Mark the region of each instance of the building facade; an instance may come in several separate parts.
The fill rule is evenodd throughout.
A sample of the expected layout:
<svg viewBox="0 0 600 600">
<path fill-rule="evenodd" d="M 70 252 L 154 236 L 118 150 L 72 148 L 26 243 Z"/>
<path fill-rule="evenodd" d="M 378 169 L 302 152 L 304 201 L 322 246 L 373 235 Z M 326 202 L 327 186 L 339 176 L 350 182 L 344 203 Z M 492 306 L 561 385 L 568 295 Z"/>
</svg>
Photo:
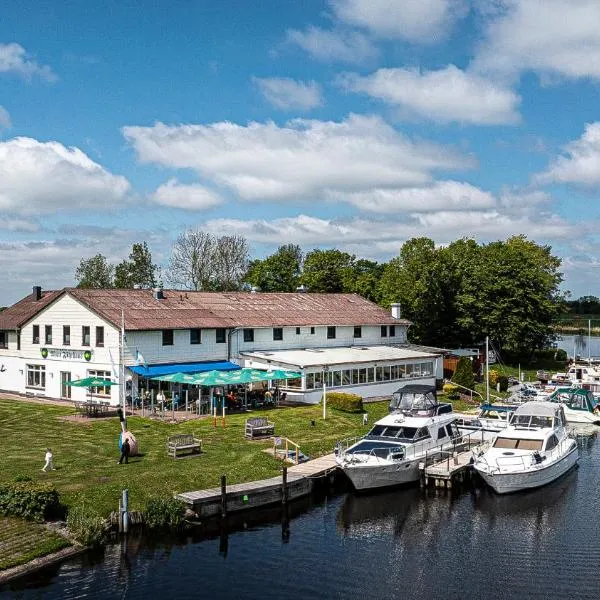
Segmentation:
<svg viewBox="0 0 600 600">
<path fill-rule="evenodd" d="M 307 402 L 319 402 L 323 381 L 329 388 L 359 392 L 365 397 L 387 395 L 402 385 L 415 380 L 434 383 L 436 375 L 441 376 L 441 361 L 436 354 L 412 350 L 407 345 L 408 321 L 401 318 L 398 306 L 394 306 L 391 313 L 355 294 L 265 293 L 240 292 L 228 293 L 189 292 L 172 290 L 85 290 L 68 288 L 47 292 L 35 287 L 32 294 L 0 313 L 0 390 L 43 397 L 82 400 L 91 397 L 118 405 L 121 395 L 150 387 L 153 373 L 193 372 L 227 367 L 294 368 L 302 373 L 301 378 L 278 383 L 292 398 Z M 122 385 L 88 389 L 68 386 L 66 382 L 97 375 Z M 307 361 L 302 353 L 322 358 L 316 363 Z"/>
</svg>

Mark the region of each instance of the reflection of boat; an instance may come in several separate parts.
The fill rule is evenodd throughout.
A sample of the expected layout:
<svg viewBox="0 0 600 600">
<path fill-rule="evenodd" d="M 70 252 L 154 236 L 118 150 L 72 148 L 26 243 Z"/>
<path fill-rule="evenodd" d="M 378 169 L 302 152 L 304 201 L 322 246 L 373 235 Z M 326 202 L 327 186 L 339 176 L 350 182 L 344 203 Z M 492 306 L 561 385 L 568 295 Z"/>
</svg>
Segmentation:
<svg viewBox="0 0 600 600">
<path fill-rule="evenodd" d="M 357 490 L 378 488 L 417 481 L 419 477 L 418 464 L 426 455 L 441 449 L 459 435 L 451 405 L 439 404 L 428 395 L 412 395 L 403 397 L 397 411 L 377 421 L 369 433 L 362 439 L 339 442 L 336 449 L 336 458 L 339 465 L 349 478 Z"/>
<path fill-rule="evenodd" d="M 570 437 L 564 427 L 565 419 L 562 406 L 547 402 L 529 402 L 517 408 L 511 421 L 510 426 L 498 434 L 490 448 L 476 460 L 474 466 L 486 483 L 498 493 L 507 493 L 542 486 L 555 480 L 575 465 L 579 456 L 576 441 Z"/>
<path fill-rule="evenodd" d="M 549 396 L 547 400 L 554 403 L 559 403 L 563 408 L 566 420 L 570 423 L 577 423 L 600 424 L 600 409 L 593 393 L 589 390 L 583 389 L 562 387 L 557 389 Z"/>
<path fill-rule="evenodd" d="M 457 414 L 456 423 L 461 433 L 470 433 L 478 431 L 483 432 L 486 438 L 504 429 L 508 426 L 510 419 L 516 408 L 516 405 L 503 405 L 485 404 L 480 406 L 478 415 Z"/>
</svg>

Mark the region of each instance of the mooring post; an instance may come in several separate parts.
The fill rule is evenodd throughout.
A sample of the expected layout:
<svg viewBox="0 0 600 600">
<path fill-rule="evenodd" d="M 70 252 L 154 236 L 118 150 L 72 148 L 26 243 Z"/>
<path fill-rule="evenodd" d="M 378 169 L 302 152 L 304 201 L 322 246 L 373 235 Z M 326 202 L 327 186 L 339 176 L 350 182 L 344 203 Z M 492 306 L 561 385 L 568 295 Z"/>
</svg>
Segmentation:
<svg viewBox="0 0 600 600">
<path fill-rule="evenodd" d="M 223 518 L 227 516 L 227 503 L 226 480 L 226 475 L 222 475 L 221 478 L 221 514 Z"/>
<path fill-rule="evenodd" d="M 128 489 L 124 489 L 122 493 L 122 498 L 121 502 L 122 510 L 122 529 L 123 533 L 127 534 L 128 532 Z"/>
<path fill-rule="evenodd" d="M 285 465 L 282 469 L 282 505 L 286 505 L 288 501 L 288 497 L 287 476 L 287 468 Z"/>
<path fill-rule="evenodd" d="M 122 533 L 123 529 L 123 517 L 122 502 L 122 498 L 119 498 L 118 511 L 118 527 L 119 533 Z"/>
</svg>

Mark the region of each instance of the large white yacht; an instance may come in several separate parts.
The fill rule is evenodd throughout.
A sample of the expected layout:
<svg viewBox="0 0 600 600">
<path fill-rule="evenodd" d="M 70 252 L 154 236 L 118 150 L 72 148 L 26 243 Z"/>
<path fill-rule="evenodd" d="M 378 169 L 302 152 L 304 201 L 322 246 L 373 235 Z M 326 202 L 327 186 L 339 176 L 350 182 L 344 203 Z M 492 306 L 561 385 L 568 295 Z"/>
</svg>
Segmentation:
<svg viewBox="0 0 600 600">
<path fill-rule="evenodd" d="M 439 404 L 428 394 L 410 394 L 405 396 L 393 413 L 377 421 L 371 430 L 364 438 L 338 443 L 336 450 L 336 460 L 357 490 L 364 490 L 391 486 L 419 480 L 419 463 L 425 458 L 426 454 L 441 450 L 444 445 L 450 446 L 452 440 L 460 436 L 450 404 Z"/>
<path fill-rule="evenodd" d="M 579 457 L 576 441 L 570 437 L 565 429 L 565 418 L 562 406 L 553 402 L 527 402 L 516 409 L 509 426 L 498 434 L 487 451 L 475 459 L 474 467 L 488 485 L 501 494 L 543 486 L 553 481 L 571 469 L 576 463 Z"/>
</svg>

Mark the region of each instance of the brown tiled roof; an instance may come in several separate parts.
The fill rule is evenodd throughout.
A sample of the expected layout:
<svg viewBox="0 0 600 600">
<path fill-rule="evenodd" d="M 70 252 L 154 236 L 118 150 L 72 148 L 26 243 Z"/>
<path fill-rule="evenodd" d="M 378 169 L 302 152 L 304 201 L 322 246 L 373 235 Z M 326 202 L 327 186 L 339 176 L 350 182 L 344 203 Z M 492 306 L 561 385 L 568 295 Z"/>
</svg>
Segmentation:
<svg viewBox="0 0 600 600">
<path fill-rule="evenodd" d="M 46 306 L 63 293 L 63 290 L 55 291 L 43 291 L 41 299 L 36 301 L 31 294 L 11 306 L 0 312 L 0 330 L 14 330 L 20 327 Z"/>
<path fill-rule="evenodd" d="M 118 289 L 83 289 L 73 288 L 66 291 L 106 320 L 120 327 L 122 310 L 127 330 L 206 328 L 335 325 L 409 324 L 408 320 L 395 320 L 388 311 L 355 294 L 270 293 L 232 292 L 198 292 L 171 290 L 164 290 L 164 299 L 158 300 L 153 297 L 152 290 Z"/>
</svg>

